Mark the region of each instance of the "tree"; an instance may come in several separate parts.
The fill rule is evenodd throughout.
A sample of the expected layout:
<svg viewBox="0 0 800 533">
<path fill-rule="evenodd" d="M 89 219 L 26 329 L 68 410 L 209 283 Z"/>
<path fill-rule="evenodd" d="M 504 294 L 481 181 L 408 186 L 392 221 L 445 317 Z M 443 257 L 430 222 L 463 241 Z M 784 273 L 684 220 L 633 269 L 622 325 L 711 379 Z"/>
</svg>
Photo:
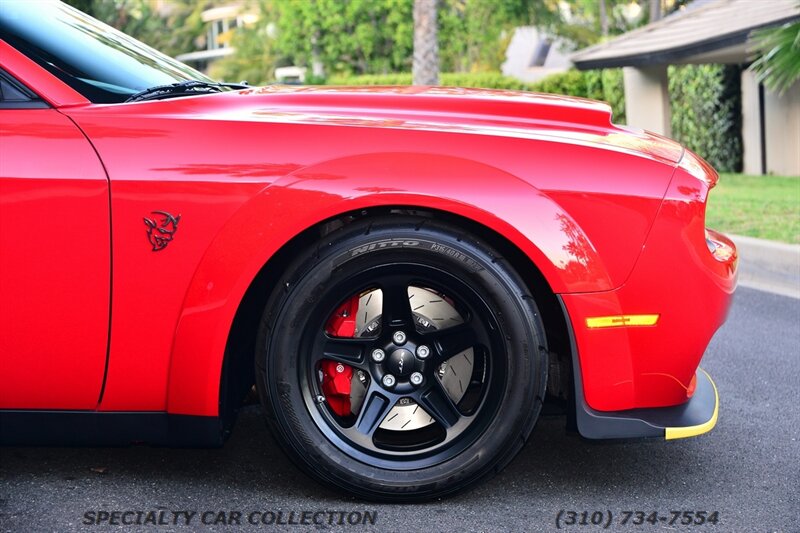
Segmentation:
<svg viewBox="0 0 800 533">
<path fill-rule="evenodd" d="M 605 0 L 599 0 L 599 16 L 602 36 L 604 37 L 608 36 L 609 31 L 608 20 L 606 5 Z"/>
<path fill-rule="evenodd" d="M 661 19 L 662 17 L 662 9 L 661 0 L 649 0 L 649 22 L 651 23 Z"/>
<path fill-rule="evenodd" d="M 444 72 L 477 72 L 498 71 L 505 58 L 505 52 L 516 26 L 530 25 L 534 17 L 538 20 L 550 16 L 550 9 L 557 10 L 557 0 L 549 0 L 533 2 L 526 0 L 440 0 L 438 7 L 438 35 L 440 62 L 440 69 Z"/>
<path fill-rule="evenodd" d="M 437 0 L 414 0 L 413 18 L 414 22 L 414 38 L 412 76 L 414 85 L 438 85 L 439 64 L 437 32 Z"/>
<path fill-rule="evenodd" d="M 539 28 L 565 42 L 568 48 L 578 49 L 593 45 L 604 39 L 625 33 L 647 22 L 645 0 L 634 1 L 630 0 L 573 0 L 569 3 L 550 6 L 546 3 L 538 4 L 534 13 L 533 22 Z"/>
<path fill-rule="evenodd" d="M 752 65 L 758 80 L 772 90 L 783 92 L 795 83 L 800 77 L 800 21 L 795 21 L 776 27 L 758 31 L 753 34 L 754 48 L 759 58 Z"/>
<path fill-rule="evenodd" d="M 254 25 L 236 29 L 232 44 L 238 49 L 234 57 L 222 59 L 213 67 L 212 74 L 230 80 L 246 79 L 252 83 L 271 81 L 274 67 L 281 65 L 311 66 L 316 76 L 324 70 L 325 76 L 373 74 L 408 72 L 413 69 L 415 0 L 249 0 L 258 3 L 262 18 Z M 551 37 L 560 37 L 570 47 L 577 48 L 594 44 L 604 37 L 605 27 L 609 36 L 620 34 L 646 22 L 650 0 L 463 0 L 436 0 L 435 19 L 439 68 L 440 72 L 497 72 L 505 59 L 505 53 L 516 26 L 534 25 Z M 669 0 L 664 3 L 671 11 L 688 0 Z M 114 0 L 123 3 L 143 0 Z M 606 14 L 605 25 L 601 14 L 604 9 Z"/>
<path fill-rule="evenodd" d="M 311 66 L 316 56 L 327 74 L 379 74 L 412 70 L 414 29 L 413 20 L 414 0 L 285 0 L 271 0 L 276 6 L 276 50 L 292 64 Z M 497 71 L 505 58 L 505 50 L 515 26 L 530 23 L 531 14 L 539 3 L 526 0 L 437 0 L 437 30 L 440 70 L 461 72 L 478 71 Z M 544 0 L 549 5 L 557 6 L 557 0 Z"/>
<path fill-rule="evenodd" d="M 224 65 L 226 79 L 247 79 L 252 82 L 267 81 L 273 68 L 279 64 L 313 67 L 316 72 L 323 70 L 325 75 L 380 74 L 412 71 L 414 35 L 413 12 L 414 0 L 252 0 L 260 5 L 262 17 L 255 25 L 237 29 L 233 44 L 238 50 L 234 58 L 220 60 L 220 65 L 214 65 L 214 73 L 220 72 Z M 515 26 L 529 24 L 535 12 L 537 20 L 554 19 L 559 0 L 438 0 L 436 17 L 440 70 L 457 72 L 498 71 L 505 58 L 505 51 Z M 243 51 L 254 52 L 259 62 L 265 55 L 267 45 L 275 63 L 262 71 L 262 76 L 254 75 L 255 66 L 248 63 Z M 273 29 L 271 38 L 265 37 L 268 25 Z M 547 9 L 538 7 L 543 1 Z"/>
<path fill-rule="evenodd" d="M 256 23 L 238 28 L 233 32 L 230 44 L 235 49 L 235 53 L 213 62 L 209 67 L 209 75 L 214 79 L 234 82 L 245 81 L 252 85 L 262 85 L 274 80 L 274 71 L 276 67 L 290 64 L 277 52 L 275 29 L 272 21 L 276 19 L 276 9 L 274 3 L 261 1 L 254 7 L 258 9 L 258 19 Z"/>
<path fill-rule="evenodd" d="M 345 73 L 362 74 L 406 71 L 410 70 L 413 39 L 412 7 L 411 0 L 317 0 L 312 2 L 304 0 L 275 0 L 276 51 L 295 65 L 310 66 L 317 60 L 322 64 L 326 73 Z"/>
</svg>

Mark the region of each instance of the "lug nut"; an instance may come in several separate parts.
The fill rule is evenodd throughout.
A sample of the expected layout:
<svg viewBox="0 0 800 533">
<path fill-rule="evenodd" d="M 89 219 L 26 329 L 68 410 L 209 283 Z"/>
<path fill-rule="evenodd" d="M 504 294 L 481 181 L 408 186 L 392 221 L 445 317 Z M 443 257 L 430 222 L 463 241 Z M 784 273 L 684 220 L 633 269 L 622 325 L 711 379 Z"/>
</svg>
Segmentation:
<svg viewBox="0 0 800 533">
<path fill-rule="evenodd" d="M 423 345 L 417 347 L 416 354 L 420 359 L 424 359 L 428 357 L 430 354 L 430 350 L 427 346 Z"/>
<path fill-rule="evenodd" d="M 405 333 L 402 331 L 396 331 L 393 335 L 394 344 L 401 345 L 405 343 L 407 338 Z"/>
<path fill-rule="evenodd" d="M 413 385 L 418 386 L 422 384 L 423 380 L 423 375 L 419 372 L 415 372 L 410 375 L 409 381 L 413 384 Z"/>
<path fill-rule="evenodd" d="M 392 387 L 396 384 L 396 380 L 394 376 L 390 374 L 388 374 L 383 377 L 382 382 L 385 387 Z"/>
<path fill-rule="evenodd" d="M 374 349 L 372 353 L 372 360 L 378 363 L 382 362 L 385 358 L 385 352 L 381 349 Z"/>
</svg>

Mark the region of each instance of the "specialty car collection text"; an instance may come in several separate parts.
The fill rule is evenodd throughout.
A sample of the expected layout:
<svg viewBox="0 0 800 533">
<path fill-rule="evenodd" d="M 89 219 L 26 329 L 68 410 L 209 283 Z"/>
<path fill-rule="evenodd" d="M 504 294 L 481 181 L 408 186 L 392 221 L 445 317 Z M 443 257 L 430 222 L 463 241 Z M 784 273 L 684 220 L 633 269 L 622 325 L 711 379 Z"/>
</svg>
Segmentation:
<svg viewBox="0 0 800 533">
<path fill-rule="evenodd" d="M 82 523 L 86 525 L 166 525 L 189 526 L 201 524 L 234 526 L 245 525 L 286 525 L 290 526 L 317 525 L 375 525 L 377 521 L 377 511 L 352 511 L 330 510 L 305 511 L 259 510 L 250 511 L 230 510 L 110 510 L 89 510 L 84 513 Z"/>
</svg>

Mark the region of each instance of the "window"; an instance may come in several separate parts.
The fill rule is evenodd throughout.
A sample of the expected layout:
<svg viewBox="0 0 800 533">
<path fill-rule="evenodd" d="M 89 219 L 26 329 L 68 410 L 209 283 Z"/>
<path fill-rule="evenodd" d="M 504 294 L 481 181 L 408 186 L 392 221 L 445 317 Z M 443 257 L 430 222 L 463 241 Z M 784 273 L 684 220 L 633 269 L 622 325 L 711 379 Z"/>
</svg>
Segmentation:
<svg viewBox="0 0 800 533">
<path fill-rule="evenodd" d="M 60 2 L 43 9 L 39 2 L 0 2 L 0 38 L 94 103 L 117 103 L 144 89 L 193 79 L 211 82 L 209 78 L 114 29 Z"/>
<path fill-rule="evenodd" d="M 39 97 L 5 71 L 0 69 L 0 109 L 31 108 L 44 108 L 49 107 Z"/>
<path fill-rule="evenodd" d="M 542 39 L 538 44 L 536 49 L 530 66 L 544 66 L 552 44 L 549 39 Z"/>
</svg>

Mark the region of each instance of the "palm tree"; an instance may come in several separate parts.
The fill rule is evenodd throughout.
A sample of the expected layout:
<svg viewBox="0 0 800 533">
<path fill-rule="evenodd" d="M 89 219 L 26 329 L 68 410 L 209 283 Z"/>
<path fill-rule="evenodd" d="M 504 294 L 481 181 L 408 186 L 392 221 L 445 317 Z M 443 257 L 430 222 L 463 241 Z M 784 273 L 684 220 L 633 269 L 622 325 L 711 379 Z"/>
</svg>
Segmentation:
<svg viewBox="0 0 800 533">
<path fill-rule="evenodd" d="M 662 11 L 661 0 L 649 0 L 649 22 L 651 23 L 661 19 L 662 17 Z"/>
<path fill-rule="evenodd" d="M 753 33 L 754 50 L 759 58 L 752 65 L 758 81 L 775 91 L 782 92 L 789 88 L 800 76 L 800 19 L 777 27 L 757 31 Z"/>
<path fill-rule="evenodd" d="M 414 40 L 412 74 L 414 85 L 437 85 L 439 66 L 437 28 L 437 0 L 415 0 L 413 9 L 414 29 Z"/>
<path fill-rule="evenodd" d="M 599 14 L 601 30 L 602 37 L 607 37 L 609 33 L 609 28 L 607 12 L 606 5 L 606 0 L 599 0 Z"/>
</svg>

